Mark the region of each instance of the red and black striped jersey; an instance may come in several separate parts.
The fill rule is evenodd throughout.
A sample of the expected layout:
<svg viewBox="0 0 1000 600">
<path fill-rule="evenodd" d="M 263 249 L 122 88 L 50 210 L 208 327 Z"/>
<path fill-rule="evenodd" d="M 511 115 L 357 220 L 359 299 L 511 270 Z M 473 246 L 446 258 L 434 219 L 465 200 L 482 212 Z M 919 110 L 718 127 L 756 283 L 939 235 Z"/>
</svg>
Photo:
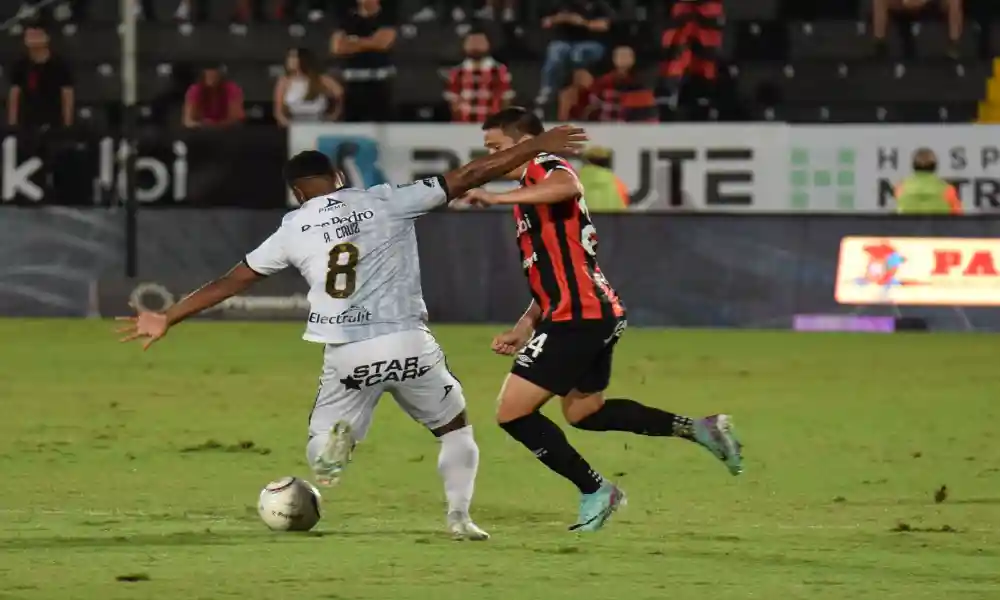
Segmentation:
<svg viewBox="0 0 1000 600">
<path fill-rule="evenodd" d="M 525 274 L 529 281 L 533 297 L 542 310 L 542 319 L 558 322 L 617 318 L 624 315 L 624 306 L 600 270 L 596 259 L 597 235 L 582 194 L 575 198 L 554 204 L 517 204 L 514 209 L 518 242 Z M 564 170 L 576 178 L 576 172 L 565 159 L 549 154 L 539 154 L 527 167 L 520 182 L 522 186 L 532 186 L 540 183 L 556 170 Z"/>
</svg>

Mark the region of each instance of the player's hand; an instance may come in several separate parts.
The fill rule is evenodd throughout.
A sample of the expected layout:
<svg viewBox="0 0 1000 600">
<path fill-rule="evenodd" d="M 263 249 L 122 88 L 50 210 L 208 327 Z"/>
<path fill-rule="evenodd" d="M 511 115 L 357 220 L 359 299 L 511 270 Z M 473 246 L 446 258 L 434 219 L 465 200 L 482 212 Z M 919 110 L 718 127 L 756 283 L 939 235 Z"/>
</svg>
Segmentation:
<svg viewBox="0 0 1000 600">
<path fill-rule="evenodd" d="M 518 352 L 527 342 L 530 337 L 530 331 L 526 336 L 524 332 L 519 331 L 515 328 L 495 336 L 491 345 L 492 350 L 499 355 L 512 356 Z"/>
<path fill-rule="evenodd" d="M 493 206 L 499 203 L 499 195 L 488 192 L 481 188 L 477 188 L 470 190 L 459 199 L 473 206 L 488 207 Z"/>
<path fill-rule="evenodd" d="M 115 318 L 119 321 L 128 323 L 116 329 L 118 333 L 123 334 L 119 342 L 129 342 L 139 339 L 144 339 L 143 350 L 147 349 L 154 343 L 165 336 L 170 328 L 166 315 L 162 313 L 138 311 L 136 316 Z"/>
<path fill-rule="evenodd" d="M 559 155 L 576 155 L 581 153 L 588 138 L 585 131 L 581 128 L 571 125 L 562 125 L 550 129 L 538 135 L 531 141 L 538 146 L 540 151 Z"/>
</svg>

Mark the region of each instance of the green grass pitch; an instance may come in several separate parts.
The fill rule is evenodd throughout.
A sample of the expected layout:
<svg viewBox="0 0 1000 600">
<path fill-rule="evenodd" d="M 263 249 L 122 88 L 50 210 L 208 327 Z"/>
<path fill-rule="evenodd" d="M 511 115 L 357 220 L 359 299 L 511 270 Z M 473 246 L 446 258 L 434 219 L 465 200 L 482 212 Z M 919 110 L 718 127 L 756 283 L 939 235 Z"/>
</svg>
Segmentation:
<svg viewBox="0 0 1000 600">
<path fill-rule="evenodd" d="M 510 362 L 489 354 L 490 327 L 438 326 L 436 332 L 466 390 L 482 456 L 473 516 L 495 536 L 488 544 L 454 543 L 443 534 L 443 500 L 436 468 L 437 444 L 387 400 L 340 487 L 324 496 L 325 518 L 311 535 L 267 532 L 254 513 L 256 494 L 267 481 L 287 474 L 309 475 L 303 457 L 306 428 L 321 360 L 321 347 L 300 341 L 300 324 L 191 323 L 182 326 L 147 353 L 115 343 L 110 322 L 0 320 L 0 471 L 5 490 L 0 503 L 0 599 L 91 600 L 128 598 L 241 599 L 435 600 L 736 599 L 998 598 L 1000 586 L 1000 342 L 986 335 L 798 335 L 789 333 L 629 330 L 619 347 L 611 393 L 687 413 L 732 412 L 745 444 L 746 474 L 734 479 L 706 451 L 680 440 L 568 431 L 571 439 L 599 470 L 621 482 L 631 501 L 601 532 L 584 537 L 565 531 L 575 518 L 575 492 L 493 425 L 494 398 Z M 949 492 L 940 504 L 933 497 L 943 484 Z"/>
</svg>

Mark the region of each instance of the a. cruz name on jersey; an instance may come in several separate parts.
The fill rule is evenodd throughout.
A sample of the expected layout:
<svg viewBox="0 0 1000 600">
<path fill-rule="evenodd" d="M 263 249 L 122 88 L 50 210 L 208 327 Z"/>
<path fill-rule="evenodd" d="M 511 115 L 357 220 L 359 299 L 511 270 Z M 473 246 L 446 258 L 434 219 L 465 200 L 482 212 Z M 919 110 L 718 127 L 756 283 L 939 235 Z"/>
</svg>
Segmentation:
<svg viewBox="0 0 1000 600">
<path fill-rule="evenodd" d="M 362 212 L 354 211 L 350 214 L 345 216 L 332 216 L 326 221 L 316 224 L 305 224 L 301 226 L 301 232 L 306 232 L 312 230 L 317 230 L 324 231 L 330 227 L 335 227 L 334 233 L 339 240 L 360 233 L 360 224 L 365 221 L 372 219 L 374 216 L 374 211 L 368 210 Z"/>
<path fill-rule="evenodd" d="M 351 374 L 353 378 L 361 380 L 365 386 L 371 386 L 384 382 L 395 382 L 411 380 L 421 377 L 431 370 L 432 366 L 428 365 L 420 366 L 418 357 L 408 357 L 402 360 L 379 361 L 356 367 Z"/>
</svg>

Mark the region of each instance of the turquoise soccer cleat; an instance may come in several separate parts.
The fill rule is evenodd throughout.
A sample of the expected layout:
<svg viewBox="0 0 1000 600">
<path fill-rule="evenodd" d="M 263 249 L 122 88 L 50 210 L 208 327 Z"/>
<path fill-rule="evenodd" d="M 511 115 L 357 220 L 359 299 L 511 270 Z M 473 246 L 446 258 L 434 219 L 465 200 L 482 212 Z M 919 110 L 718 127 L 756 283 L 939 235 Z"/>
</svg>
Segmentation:
<svg viewBox="0 0 1000 600">
<path fill-rule="evenodd" d="M 743 471 L 741 451 L 742 447 L 736 436 L 731 416 L 723 414 L 718 414 L 695 420 L 693 426 L 694 440 L 708 450 L 726 465 L 731 475 L 739 475 Z"/>
<path fill-rule="evenodd" d="M 617 509 L 621 505 L 625 503 L 625 493 L 613 484 L 605 482 L 598 491 L 591 494 L 584 494 L 581 499 L 578 522 L 569 528 L 572 531 L 590 532 L 599 530 Z"/>
</svg>

